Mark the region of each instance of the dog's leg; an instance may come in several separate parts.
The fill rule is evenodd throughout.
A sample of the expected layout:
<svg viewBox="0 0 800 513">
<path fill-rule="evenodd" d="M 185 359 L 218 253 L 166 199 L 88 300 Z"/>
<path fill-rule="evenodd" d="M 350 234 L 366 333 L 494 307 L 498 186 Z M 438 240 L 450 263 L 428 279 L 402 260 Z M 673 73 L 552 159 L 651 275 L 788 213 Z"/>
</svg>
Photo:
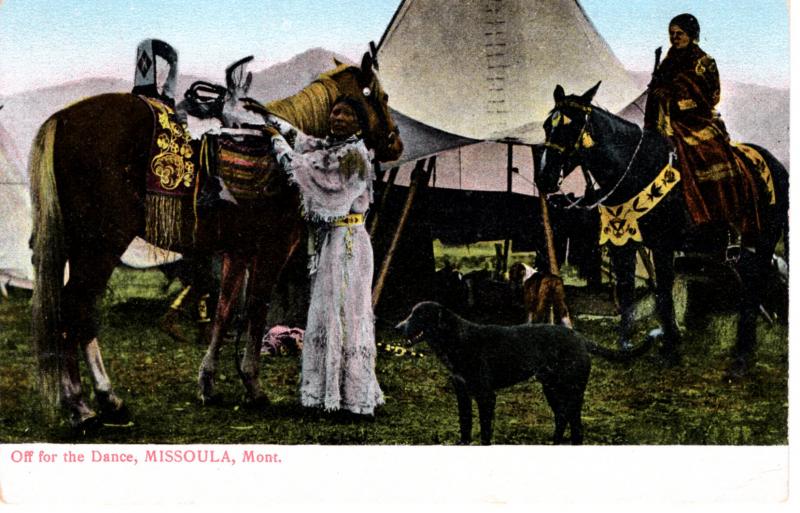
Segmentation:
<svg viewBox="0 0 800 513">
<path fill-rule="evenodd" d="M 583 390 L 579 393 L 574 393 L 572 399 L 568 401 L 568 405 L 565 409 L 567 418 L 569 419 L 570 431 L 570 438 L 572 445 L 582 445 L 583 441 L 583 430 L 581 413 L 583 402 Z M 585 384 L 583 386 L 585 390 Z"/>
<path fill-rule="evenodd" d="M 555 427 L 553 437 L 553 442 L 555 445 L 559 445 L 563 443 L 565 428 L 566 430 L 568 416 L 566 414 L 564 405 L 559 393 L 557 386 L 548 385 L 544 385 L 543 390 L 546 398 L 554 414 Z"/>
<path fill-rule="evenodd" d="M 481 394 L 475 398 L 478 404 L 480 428 L 481 445 L 491 445 L 492 433 L 492 425 L 494 416 L 496 400 L 496 394 L 492 391 L 481 392 Z"/>
<path fill-rule="evenodd" d="M 583 430 L 580 407 L 575 411 L 571 412 L 570 420 L 569 421 L 570 425 L 570 429 L 571 441 L 572 445 L 582 445 L 583 441 Z"/>
<path fill-rule="evenodd" d="M 551 299 L 553 307 L 555 321 L 569 328 L 573 328 L 566 300 L 565 291 L 561 279 L 555 276 L 553 286 L 550 290 Z"/>
<path fill-rule="evenodd" d="M 453 376 L 452 382 L 455 389 L 458 405 L 460 433 L 459 445 L 470 445 L 472 438 L 472 408 L 471 399 L 466 384 L 463 379 Z"/>
<path fill-rule="evenodd" d="M 547 315 L 549 308 L 543 284 L 543 282 L 540 282 L 537 292 L 535 306 L 533 310 L 532 319 L 530 322 L 535 323 L 543 323 L 547 322 Z"/>
</svg>

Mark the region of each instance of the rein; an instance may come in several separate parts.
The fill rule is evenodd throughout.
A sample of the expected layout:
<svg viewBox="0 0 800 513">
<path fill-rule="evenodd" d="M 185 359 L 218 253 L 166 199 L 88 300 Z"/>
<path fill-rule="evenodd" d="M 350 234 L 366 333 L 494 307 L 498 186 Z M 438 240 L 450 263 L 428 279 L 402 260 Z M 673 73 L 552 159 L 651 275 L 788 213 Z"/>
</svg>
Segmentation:
<svg viewBox="0 0 800 513">
<path fill-rule="evenodd" d="M 590 210 L 600 206 L 616 191 L 626 178 L 641 147 L 645 134 L 643 128 L 639 127 L 640 132 L 640 136 L 635 149 L 627 165 L 625 170 L 610 191 L 591 205 L 578 205 L 582 199 L 581 197 L 564 208 L 570 209 L 579 207 L 586 210 Z M 593 111 L 592 107 L 582 105 L 571 101 L 567 101 L 556 104 L 556 108 L 562 106 L 566 106 L 584 111 L 586 113 L 584 124 L 579 134 L 572 151 L 564 157 L 569 157 L 580 149 L 582 142 L 586 135 L 591 135 L 586 127 L 589 127 L 590 117 Z M 564 153 L 564 150 L 557 146 L 546 142 L 544 147 L 552 147 Z M 588 170 L 581 168 L 584 173 L 584 177 L 587 178 Z M 559 184 L 559 191 L 565 195 L 560 183 Z M 670 166 L 672 163 L 672 154 L 670 154 Z M 587 188 L 590 184 L 590 180 L 587 179 Z M 563 165 L 560 173 L 563 175 Z"/>
</svg>

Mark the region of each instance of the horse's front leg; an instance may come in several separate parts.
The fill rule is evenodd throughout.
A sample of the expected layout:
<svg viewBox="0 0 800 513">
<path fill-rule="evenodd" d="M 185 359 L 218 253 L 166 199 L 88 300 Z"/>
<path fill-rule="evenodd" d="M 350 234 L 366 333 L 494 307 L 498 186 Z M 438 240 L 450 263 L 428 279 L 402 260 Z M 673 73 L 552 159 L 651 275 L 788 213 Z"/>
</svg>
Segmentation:
<svg viewBox="0 0 800 513">
<path fill-rule="evenodd" d="M 277 274 L 273 268 L 264 268 L 262 258 L 255 258 L 248 284 L 246 313 L 248 321 L 248 335 L 241 363 L 241 377 L 247 392 L 247 401 L 252 406 L 265 406 L 269 404 L 269 400 L 261 389 L 259 377 L 261 348 L 265 327 L 269 296 L 271 289 L 277 278 Z"/>
<path fill-rule="evenodd" d="M 610 252 L 616 282 L 615 289 L 620 311 L 619 337 L 618 343 L 621 350 L 630 350 L 634 346 L 631 340 L 634 315 L 635 262 L 636 254 L 634 245 L 630 244 L 622 247 L 612 246 Z"/>
<path fill-rule="evenodd" d="M 213 401 L 214 378 L 219 358 L 219 354 L 230 319 L 232 313 L 243 284 L 248 258 L 240 254 L 228 253 L 223 253 L 220 292 L 215 315 L 212 324 L 209 346 L 200 366 L 198 379 L 200 400 L 205 404 Z"/>
<path fill-rule="evenodd" d="M 261 388 L 259 378 L 261 349 L 268 308 L 268 299 L 274 285 L 299 245 L 300 227 L 299 223 L 285 223 L 289 230 L 279 235 L 275 240 L 285 240 L 287 244 L 268 244 L 260 252 L 253 262 L 252 271 L 248 287 L 247 313 L 249 322 L 249 335 L 241 365 L 242 378 L 248 394 L 248 401 L 255 406 L 266 404 L 268 400 Z"/>
<path fill-rule="evenodd" d="M 771 264 L 772 248 L 760 248 L 755 252 L 743 247 L 737 268 L 742 284 L 736 342 L 732 349 L 732 362 L 725 374 L 725 379 L 739 379 L 745 377 L 751 370 L 755 361 L 757 320 L 759 313 L 764 282 Z"/>
<path fill-rule="evenodd" d="M 663 343 L 661 347 L 661 355 L 665 363 L 670 366 L 678 365 L 680 361 L 680 333 L 675 318 L 673 287 L 675 278 L 674 263 L 674 252 L 668 248 L 653 248 L 653 255 L 656 274 L 656 309 L 663 332 Z"/>
</svg>

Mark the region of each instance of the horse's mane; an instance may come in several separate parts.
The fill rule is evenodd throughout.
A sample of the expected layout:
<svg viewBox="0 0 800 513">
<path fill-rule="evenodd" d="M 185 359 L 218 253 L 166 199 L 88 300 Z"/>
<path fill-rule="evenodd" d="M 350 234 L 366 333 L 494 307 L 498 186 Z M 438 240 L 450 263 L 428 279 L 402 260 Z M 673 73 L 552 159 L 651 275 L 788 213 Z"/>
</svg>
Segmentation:
<svg viewBox="0 0 800 513">
<path fill-rule="evenodd" d="M 322 74 L 313 82 L 298 93 L 285 99 L 273 101 L 267 104 L 267 109 L 272 113 L 290 122 L 305 133 L 319 137 L 326 135 L 328 130 L 330 108 L 340 93 L 338 85 L 333 77 L 351 67 L 343 64 L 333 70 Z"/>
<path fill-rule="evenodd" d="M 571 103 L 578 106 L 581 108 L 588 108 L 594 111 L 596 111 L 608 117 L 610 120 L 619 122 L 625 127 L 640 129 L 641 127 L 635 123 L 621 117 L 594 103 L 585 104 L 581 102 L 581 98 L 576 95 L 570 95 L 565 98 L 565 103 Z M 549 116 L 558 109 L 558 105 L 547 114 Z"/>
</svg>

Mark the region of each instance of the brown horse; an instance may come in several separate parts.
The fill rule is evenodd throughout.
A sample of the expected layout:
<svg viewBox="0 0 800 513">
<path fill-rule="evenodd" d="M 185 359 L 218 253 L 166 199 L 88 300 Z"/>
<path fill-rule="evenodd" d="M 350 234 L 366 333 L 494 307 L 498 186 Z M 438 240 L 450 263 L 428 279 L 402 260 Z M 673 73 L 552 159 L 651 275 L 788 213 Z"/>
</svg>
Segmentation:
<svg viewBox="0 0 800 513">
<path fill-rule="evenodd" d="M 107 94 L 86 99 L 52 115 L 40 129 L 33 145 L 30 162 L 34 223 L 32 240 L 35 280 L 32 312 L 33 337 L 45 396 L 53 403 L 61 403 L 74 426 L 81 428 L 104 418 L 122 421 L 127 418 L 127 409 L 113 390 L 101 358 L 98 337 L 96 303 L 120 257 L 134 236 L 145 236 L 145 185 L 154 126 L 151 111 L 144 101 L 130 94 Z M 201 368 L 201 392 L 204 399 L 211 397 L 215 364 L 224 331 L 230 317 L 232 300 L 241 288 L 244 267 L 250 266 L 249 295 L 248 310 L 250 335 L 242 363 L 242 375 L 250 401 L 264 401 L 259 382 L 259 347 L 266 310 L 266 296 L 298 242 L 302 224 L 296 190 L 281 185 L 270 201 L 240 208 L 221 218 L 220 230 L 206 225 L 203 218 L 198 219 L 197 251 L 221 250 L 224 262 L 220 297 L 211 333 L 212 341 Z M 362 99 L 369 118 L 369 132 L 364 138 L 381 162 L 398 158 L 403 147 L 388 109 L 387 98 L 375 76 L 371 57 L 367 53 L 360 67 L 340 65 L 323 75 L 295 96 L 271 105 L 273 111 L 307 133 L 320 136 L 327 134 L 327 114 L 333 100 L 342 93 Z M 100 417 L 85 402 L 80 386 L 79 348 L 84 356 L 92 378 Z M 167 249 L 190 250 L 191 237 L 184 237 Z M 226 106 L 235 106 L 238 94 L 229 87 Z M 189 228 L 196 220 L 190 215 L 184 215 L 183 224 Z M 232 115 L 230 125 L 247 118 Z M 69 280 L 63 286 L 67 262 L 69 266 Z M 238 93 L 246 91 L 249 83 L 239 86 Z M 191 204 L 183 205 L 183 212 L 191 212 Z M 249 121 L 264 123 L 259 115 Z"/>
</svg>

